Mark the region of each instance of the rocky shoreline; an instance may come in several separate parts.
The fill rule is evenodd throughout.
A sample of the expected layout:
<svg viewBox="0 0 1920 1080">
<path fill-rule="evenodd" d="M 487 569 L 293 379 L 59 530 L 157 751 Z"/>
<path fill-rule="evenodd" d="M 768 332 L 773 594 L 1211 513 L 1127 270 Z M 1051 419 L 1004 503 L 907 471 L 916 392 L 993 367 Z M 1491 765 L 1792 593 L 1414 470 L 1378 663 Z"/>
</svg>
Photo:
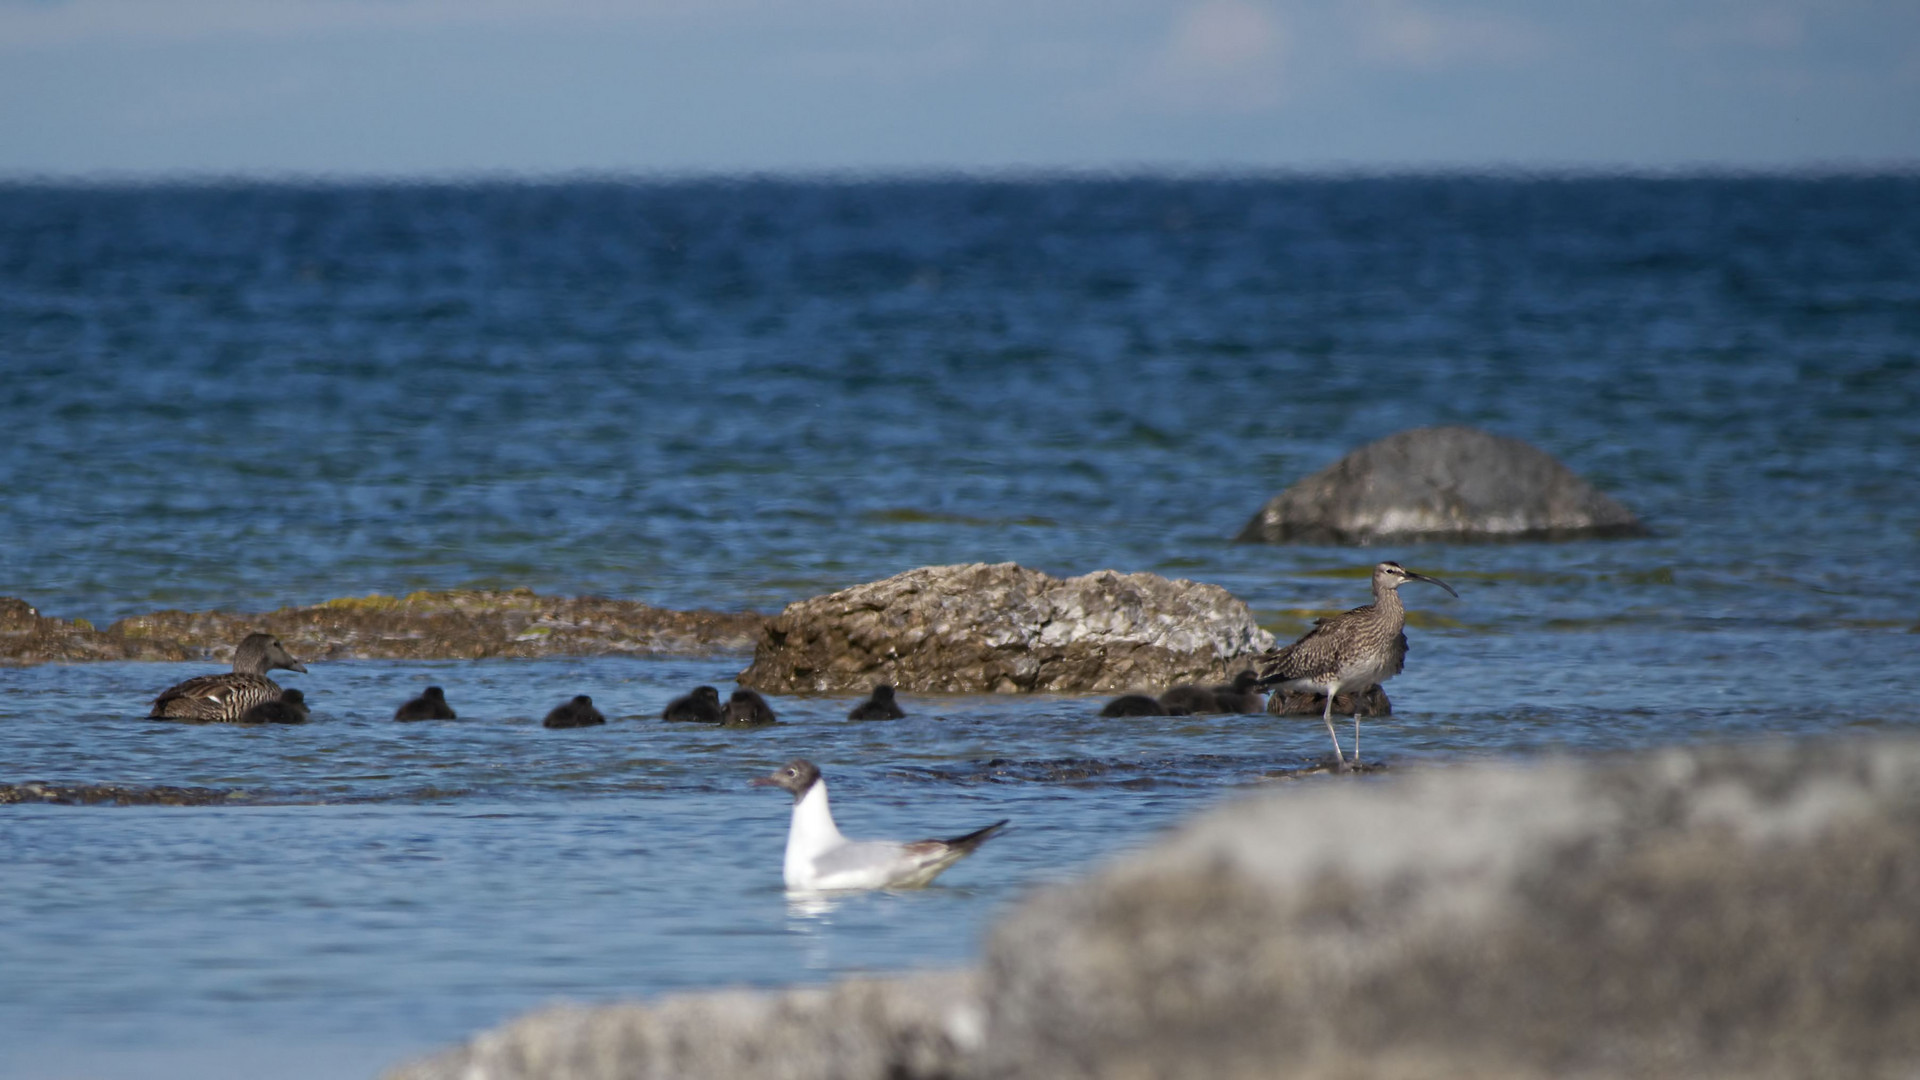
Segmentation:
<svg viewBox="0 0 1920 1080">
<path fill-rule="evenodd" d="M 1920 737 L 1888 736 L 1668 749 L 1594 758 L 1423 768 L 1375 779 L 1293 783 L 1221 807 L 1148 849 L 1070 883 L 1043 889 L 1000 918 L 974 971 L 849 980 L 825 988 L 685 994 L 650 1003 L 549 1009 L 522 1018 L 431 1058 L 394 1068 L 388 1080 L 608 1080 L 639 1077 L 924 1080 L 1061 1077 L 1390 1078 L 1907 1077 L 1920 1068 L 1920 924 L 1911 915 L 1920 887 Z"/>
<path fill-rule="evenodd" d="M 101 631 L 84 621 L 44 616 L 24 600 L 0 597 L 0 664 L 100 661 L 231 661 L 235 644 L 254 631 L 272 633 L 301 661 L 520 659 L 571 656 L 702 656 L 753 651 L 753 663 L 737 677 L 741 686 L 778 694 L 865 692 L 878 682 L 921 693 L 1090 693 L 1228 679 L 1274 643 L 1240 600 L 1216 585 L 1106 569 L 1067 579 L 1005 563 L 925 567 L 789 605 L 779 615 L 671 610 L 623 599 L 546 597 L 530 590 L 429 592 L 342 599 L 262 613 L 164 611 L 121 619 Z"/>
</svg>

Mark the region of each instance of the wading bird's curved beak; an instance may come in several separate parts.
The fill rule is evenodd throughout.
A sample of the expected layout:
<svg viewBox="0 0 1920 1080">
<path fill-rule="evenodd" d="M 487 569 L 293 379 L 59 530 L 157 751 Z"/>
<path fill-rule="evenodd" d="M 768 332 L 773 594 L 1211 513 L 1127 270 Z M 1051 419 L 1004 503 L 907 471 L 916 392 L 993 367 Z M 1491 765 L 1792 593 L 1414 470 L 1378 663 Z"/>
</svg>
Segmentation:
<svg viewBox="0 0 1920 1080">
<path fill-rule="evenodd" d="M 1442 588 L 1457 599 L 1459 594 L 1449 585 L 1441 580 L 1411 571 L 1404 571 L 1410 579 L 1433 584 Z"/>
</svg>

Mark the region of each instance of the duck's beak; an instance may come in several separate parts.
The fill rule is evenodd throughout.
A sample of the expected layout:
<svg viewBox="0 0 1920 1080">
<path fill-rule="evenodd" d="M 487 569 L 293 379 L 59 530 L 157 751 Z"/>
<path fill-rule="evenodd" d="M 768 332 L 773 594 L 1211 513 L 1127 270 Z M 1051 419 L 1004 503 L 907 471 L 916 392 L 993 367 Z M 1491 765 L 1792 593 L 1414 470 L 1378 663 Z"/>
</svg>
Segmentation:
<svg viewBox="0 0 1920 1080">
<path fill-rule="evenodd" d="M 291 660 L 288 664 L 284 665 L 285 669 L 301 673 L 307 673 L 308 671 L 304 664 L 296 660 Z"/>
<path fill-rule="evenodd" d="M 1410 579 L 1433 584 L 1442 588 L 1457 599 L 1459 595 L 1452 587 L 1441 580 L 1411 571 L 1405 571 Z"/>
</svg>

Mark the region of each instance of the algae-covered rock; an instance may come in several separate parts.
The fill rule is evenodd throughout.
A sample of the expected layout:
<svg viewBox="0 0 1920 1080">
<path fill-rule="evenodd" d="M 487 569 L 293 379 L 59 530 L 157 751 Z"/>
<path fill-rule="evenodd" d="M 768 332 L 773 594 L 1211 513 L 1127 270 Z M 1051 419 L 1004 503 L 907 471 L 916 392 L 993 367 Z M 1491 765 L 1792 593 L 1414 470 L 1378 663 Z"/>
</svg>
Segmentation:
<svg viewBox="0 0 1920 1080">
<path fill-rule="evenodd" d="M 519 589 L 507 591 L 416 592 L 403 597 L 374 596 L 339 600 L 259 614 L 167 611 L 120 620 L 107 631 L 130 639 L 178 641 L 214 660 L 228 660 L 234 644 L 254 629 L 272 632 L 302 659 L 474 659 L 604 655 L 706 654 L 747 649 L 764 619 L 754 614 L 667 610 L 638 602 L 594 597 L 562 598 Z"/>
<path fill-rule="evenodd" d="M 863 692 L 879 682 L 918 692 L 1097 692 L 1189 681 L 1219 681 L 1272 644 L 1272 636 L 1259 628 L 1244 604 L 1221 587 L 1143 573 L 1126 574 L 1105 570 L 1063 579 L 1010 563 L 925 567 L 791 605 L 766 623 L 740 684 L 769 692 Z"/>
<path fill-rule="evenodd" d="M 260 613 L 163 611 L 121 619 L 99 632 L 84 621 L 44 617 L 24 601 L 0 597 L 0 664 L 101 660 L 230 661 L 237 643 L 256 630 L 272 633 L 302 660 L 377 659 L 468 659 L 611 655 L 706 655 L 750 649 L 765 618 L 757 614 L 669 610 L 638 602 L 594 597 L 550 597 L 519 589 L 504 591 L 417 592 L 401 597 L 374 595 Z"/>
<path fill-rule="evenodd" d="M 194 658 L 198 652 L 174 640 L 131 639 L 109 632 L 98 632 L 84 619 L 69 620 L 42 615 L 32 605 L 18 598 L 0 597 L 0 664 L 33 664 L 55 662 L 110 661 L 180 661 Z"/>
<path fill-rule="evenodd" d="M 1364 446 L 1270 499 L 1235 539 L 1274 543 L 1347 544 L 1429 541 L 1547 540 L 1645 535 L 1647 531 L 1631 511 L 1595 488 L 1550 455 L 1526 443 L 1473 428 L 1452 426 L 1406 430 Z"/>
</svg>

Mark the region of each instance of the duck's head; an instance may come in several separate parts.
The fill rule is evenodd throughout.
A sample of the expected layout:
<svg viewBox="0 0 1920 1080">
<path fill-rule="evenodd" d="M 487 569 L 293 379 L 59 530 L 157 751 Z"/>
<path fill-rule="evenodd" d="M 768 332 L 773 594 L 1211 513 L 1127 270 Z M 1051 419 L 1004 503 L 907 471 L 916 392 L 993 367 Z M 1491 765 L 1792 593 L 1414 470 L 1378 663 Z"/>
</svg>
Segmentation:
<svg viewBox="0 0 1920 1080">
<path fill-rule="evenodd" d="M 263 632 L 255 632 L 245 637 L 236 649 L 233 665 L 235 671 L 263 675 L 271 669 L 283 669 L 303 673 L 308 672 L 305 666 L 291 655 L 274 635 Z"/>
</svg>

